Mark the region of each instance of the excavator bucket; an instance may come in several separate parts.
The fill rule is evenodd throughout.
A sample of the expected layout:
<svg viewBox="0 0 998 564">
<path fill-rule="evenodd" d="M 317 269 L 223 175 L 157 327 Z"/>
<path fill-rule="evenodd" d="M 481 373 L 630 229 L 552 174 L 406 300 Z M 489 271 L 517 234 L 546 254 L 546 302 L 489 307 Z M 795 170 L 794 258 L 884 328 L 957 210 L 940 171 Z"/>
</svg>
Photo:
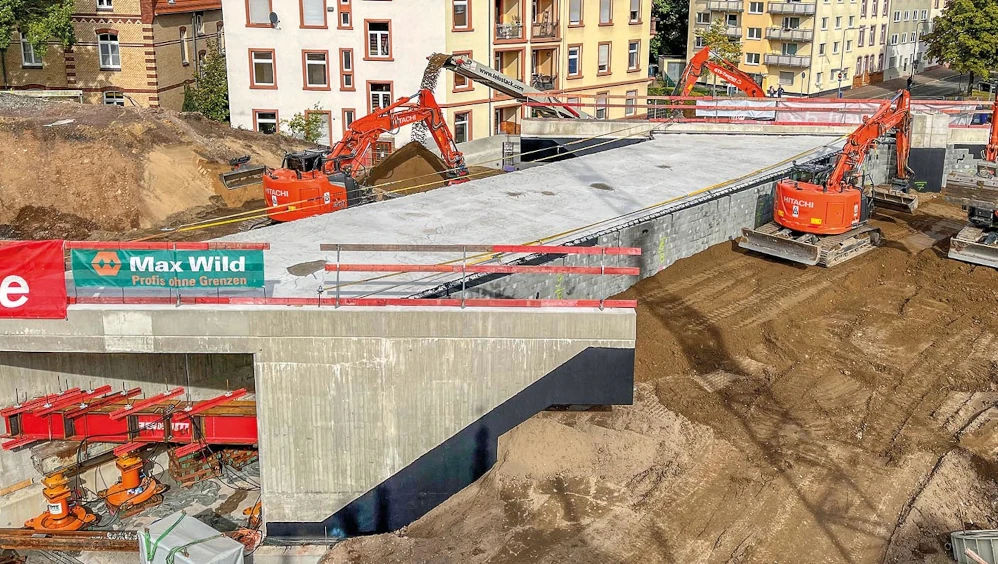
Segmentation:
<svg viewBox="0 0 998 564">
<path fill-rule="evenodd" d="M 966 226 L 957 235 L 951 238 L 948 256 L 953 259 L 975 264 L 998 268 L 998 232 L 987 230 L 974 226 Z"/>
<path fill-rule="evenodd" d="M 266 167 L 262 165 L 255 165 L 253 166 L 247 166 L 228 172 L 219 175 L 221 182 L 227 189 L 232 190 L 262 183 L 263 173 Z"/>
<path fill-rule="evenodd" d="M 738 239 L 738 247 L 787 260 L 812 266 L 818 264 L 821 254 L 821 250 L 819 246 L 795 240 L 781 231 L 776 223 L 769 223 L 757 229 L 742 228 L 742 237 Z"/>
<path fill-rule="evenodd" d="M 876 207 L 884 208 L 909 213 L 914 213 L 918 205 L 918 199 L 916 195 L 887 185 L 873 188 L 873 197 Z"/>
</svg>

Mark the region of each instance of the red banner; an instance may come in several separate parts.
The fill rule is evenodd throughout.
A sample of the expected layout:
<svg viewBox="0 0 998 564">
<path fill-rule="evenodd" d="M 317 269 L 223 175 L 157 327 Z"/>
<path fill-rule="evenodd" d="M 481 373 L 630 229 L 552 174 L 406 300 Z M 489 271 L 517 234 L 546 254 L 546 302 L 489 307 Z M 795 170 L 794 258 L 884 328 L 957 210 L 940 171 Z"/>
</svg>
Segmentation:
<svg viewBox="0 0 998 564">
<path fill-rule="evenodd" d="M 0 318 L 32 318 L 65 319 L 67 310 L 67 297 L 63 248 L 63 240 L 54 241 L 35 241 L 13 242 L 0 244 Z"/>
</svg>

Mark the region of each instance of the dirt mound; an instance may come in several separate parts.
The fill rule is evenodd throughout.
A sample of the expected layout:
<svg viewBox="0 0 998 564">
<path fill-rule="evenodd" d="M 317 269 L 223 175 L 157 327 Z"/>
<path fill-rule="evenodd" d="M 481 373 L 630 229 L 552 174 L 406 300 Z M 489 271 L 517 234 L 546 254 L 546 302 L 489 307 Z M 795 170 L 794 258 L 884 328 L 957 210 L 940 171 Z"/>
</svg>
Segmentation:
<svg viewBox="0 0 998 564">
<path fill-rule="evenodd" d="M 327 562 L 875 562 L 949 561 L 944 546 L 947 532 L 971 523 L 987 529 L 997 526 L 998 485 L 994 480 L 998 396 L 998 272 L 946 259 L 947 240 L 961 225 L 959 209 L 932 202 L 913 217 L 886 215 L 877 220 L 888 241 L 885 247 L 831 269 L 801 268 L 718 245 L 639 283 L 621 297 L 639 299 L 635 405 L 601 413 L 542 413 L 501 438 L 499 463 L 479 481 L 398 534 L 350 540 L 331 550 Z"/>
<path fill-rule="evenodd" d="M 53 207 L 24 206 L 20 209 L 10 224 L 0 225 L 0 238 L 11 239 L 62 239 L 85 239 L 92 233 L 100 229 L 97 223 L 74 214 L 61 212 Z"/>
<path fill-rule="evenodd" d="M 447 169 L 443 161 L 419 142 L 410 142 L 394 152 L 374 167 L 370 171 L 363 183 L 369 186 L 382 186 L 385 191 L 397 195 L 404 195 L 432 190 L 446 185 L 446 177 L 444 173 Z"/>
<path fill-rule="evenodd" d="M 169 216 L 183 213 L 192 208 L 237 206 L 263 196 L 259 185 L 246 190 L 227 191 L 216 176 L 225 169 L 229 158 L 249 154 L 256 163 L 278 163 L 284 151 L 298 145 L 283 138 L 234 129 L 197 116 L 156 109 L 40 102 L 20 103 L 17 97 L 0 94 L 0 154 L 4 154 L 4 165 L 0 170 L 0 224 L 15 225 L 23 238 L 59 237 L 86 238 L 97 230 L 120 233 L 139 228 L 154 228 L 163 224 Z M 58 220 L 43 221 L 36 234 L 34 221 L 17 221 L 21 213 L 32 214 L 41 207 L 63 214 Z M 79 219 L 66 221 L 67 213 Z"/>
</svg>

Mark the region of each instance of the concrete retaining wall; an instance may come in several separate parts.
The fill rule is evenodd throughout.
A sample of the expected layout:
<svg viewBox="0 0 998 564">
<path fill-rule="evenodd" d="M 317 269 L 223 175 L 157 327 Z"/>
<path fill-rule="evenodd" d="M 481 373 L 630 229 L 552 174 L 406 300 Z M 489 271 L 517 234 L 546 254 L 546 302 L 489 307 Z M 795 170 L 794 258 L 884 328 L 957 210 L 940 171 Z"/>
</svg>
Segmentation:
<svg viewBox="0 0 998 564">
<path fill-rule="evenodd" d="M 543 310 L 390 308 L 184 307 L 72 306 L 67 320 L 0 320 L 0 351 L 7 351 L 0 366 L 0 380 L 36 373 L 49 378 L 60 371 L 96 377 L 107 355 L 134 354 L 130 359 L 189 353 L 254 355 L 264 513 L 272 534 L 323 534 L 330 523 L 347 532 L 381 532 L 407 524 L 484 473 L 495 461 L 496 440 L 503 431 L 553 403 L 630 403 L 632 397 L 635 314 L 629 310 L 547 309 Z M 26 360 L 37 350 L 57 354 L 52 361 Z M 359 497 L 368 500 L 353 504 L 349 516 L 333 517 Z M 118 381 L 93 377 L 94 386 Z M 486 416 L 499 411 L 503 417 L 489 420 Z M 387 481 L 400 474 L 410 479 Z"/>
</svg>

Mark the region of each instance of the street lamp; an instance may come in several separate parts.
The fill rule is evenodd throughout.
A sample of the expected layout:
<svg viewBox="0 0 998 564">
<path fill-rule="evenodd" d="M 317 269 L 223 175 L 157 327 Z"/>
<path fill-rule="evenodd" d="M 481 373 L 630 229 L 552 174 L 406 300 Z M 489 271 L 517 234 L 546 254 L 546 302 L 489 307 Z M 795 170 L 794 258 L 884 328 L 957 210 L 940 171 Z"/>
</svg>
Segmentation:
<svg viewBox="0 0 998 564">
<path fill-rule="evenodd" d="M 846 31 L 859 29 L 856 27 L 847 27 L 843 29 L 843 33 L 840 54 L 840 63 L 838 73 L 838 83 L 837 98 L 842 98 L 842 81 L 843 77 L 844 55 L 846 48 Z"/>
<path fill-rule="evenodd" d="M 914 48 L 914 61 L 913 59 L 910 78 L 913 79 L 913 77 L 919 64 L 920 56 L 919 57 L 918 47 L 919 41 L 923 33 L 930 31 L 931 27 L 928 21 L 923 21 L 916 33 Z"/>
</svg>

